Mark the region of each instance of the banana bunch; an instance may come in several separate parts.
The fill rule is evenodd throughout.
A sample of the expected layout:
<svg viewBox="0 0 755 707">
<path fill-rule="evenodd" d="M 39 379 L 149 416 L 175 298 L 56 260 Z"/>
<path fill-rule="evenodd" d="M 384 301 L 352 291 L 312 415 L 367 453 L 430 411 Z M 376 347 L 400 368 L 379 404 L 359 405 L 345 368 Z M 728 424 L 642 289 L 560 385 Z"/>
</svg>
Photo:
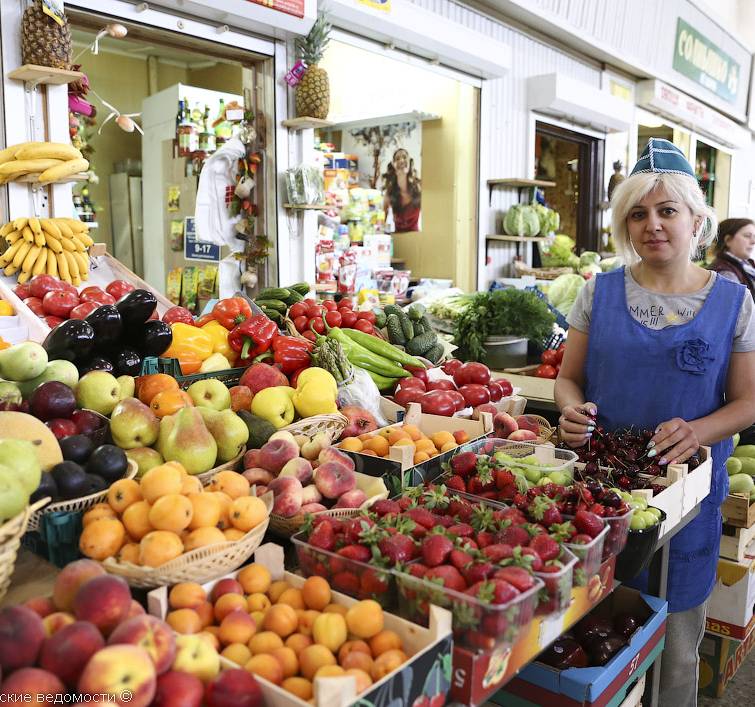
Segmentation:
<svg viewBox="0 0 755 707">
<path fill-rule="evenodd" d="M 56 182 L 88 169 L 89 165 L 88 161 L 84 159 L 80 151 L 69 144 L 48 142 L 28 142 L 11 146 L 0 151 L 0 184 L 15 180 L 25 175 L 32 173 L 38 174 L 38 182 L 43 185 Z"/>
<path fill-rule="evenodd" d="M 0 258 L 0 266 L 7 277 L 18 273 L 18 283 L 23 284 L 35 275 L 48 274 L 77 286 L 84 280 L 88 280 L 89 260 L 87 250 L 94 242 L 88 234 L 88 226 L 83 222 L 69 218 L 43 218 L 30 217 L 16 219 L 0 227 L 0 248 L 5 244 L 5 249 Z"/>
</svg>

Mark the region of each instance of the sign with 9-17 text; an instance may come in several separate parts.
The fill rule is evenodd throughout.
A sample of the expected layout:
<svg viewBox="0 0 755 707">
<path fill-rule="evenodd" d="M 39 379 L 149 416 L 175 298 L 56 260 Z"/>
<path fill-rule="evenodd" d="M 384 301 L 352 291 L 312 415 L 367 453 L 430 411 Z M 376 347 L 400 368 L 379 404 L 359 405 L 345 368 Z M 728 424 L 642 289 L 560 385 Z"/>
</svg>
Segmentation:
<svg viewBox="0 0 755 707">
<path fill-rule="evenodd" d="M 218 262 L 220 259 L 220 246 L 212 243 L 197 240 L 195 221 L 194 217 L 186 217 L 184 229 L 184 259 L 191 260 Z"/>
</svg>

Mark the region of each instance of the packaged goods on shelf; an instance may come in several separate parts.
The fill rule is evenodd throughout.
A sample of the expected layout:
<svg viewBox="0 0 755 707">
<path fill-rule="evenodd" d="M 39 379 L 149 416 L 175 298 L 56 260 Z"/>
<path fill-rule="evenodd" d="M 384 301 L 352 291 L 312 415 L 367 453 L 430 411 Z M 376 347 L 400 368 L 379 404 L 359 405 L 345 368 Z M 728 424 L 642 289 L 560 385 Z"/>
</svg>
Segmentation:
<svg viewBox="0 0 755 707">
<path fill-rule="evenodd" d="M 709 633 L 704 636 L 699 649 L 700 658 L 699 677 L 699 694 L 712 697 L 721 697 L 725 692 L 727 686 L 742 665 L 755 644 L 755 619 L 748 626 L 747 632 L 742 641 Z"/>
</svg>

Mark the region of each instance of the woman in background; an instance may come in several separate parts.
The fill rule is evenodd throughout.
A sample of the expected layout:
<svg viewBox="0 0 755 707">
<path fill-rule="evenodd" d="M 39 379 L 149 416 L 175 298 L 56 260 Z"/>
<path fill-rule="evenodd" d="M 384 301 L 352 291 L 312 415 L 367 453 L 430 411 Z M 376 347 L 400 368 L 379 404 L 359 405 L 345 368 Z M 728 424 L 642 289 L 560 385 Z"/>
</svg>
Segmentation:
<svg viewBox="0 0 755 707">
<path fill-rule="evenodd" d="M 414 166 L 414 161 L 405 149 L 401 148 L 396 151 L 383 176 L 384 192 L 384 206 L 386 213 L 389 207 L 392 209 L 396 232 L 410 232 L 419 230 L 419 223 L 421 200 L 421 183 Z"/>
<path fill-rule="evenodd" d="M 715 259 L 710 268 L 725 278 L 745 285 L 755 299 L 755 262 L 752 258 L 755 247 L 755 224 L 751 219 L 741 218 L 730 218 L 719 223 L 718 236 L 714 246 Z"/>
</svg>

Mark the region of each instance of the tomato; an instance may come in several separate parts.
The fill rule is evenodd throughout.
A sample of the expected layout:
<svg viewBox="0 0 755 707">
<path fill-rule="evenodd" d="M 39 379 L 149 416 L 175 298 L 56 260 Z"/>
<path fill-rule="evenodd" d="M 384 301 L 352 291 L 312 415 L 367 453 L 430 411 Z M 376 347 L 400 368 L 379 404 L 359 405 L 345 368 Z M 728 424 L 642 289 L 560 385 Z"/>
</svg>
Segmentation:
<svg viewBox="0 0 755 707">
<path fill-rule="evenodd" d="M 323 313 L 323 308 L 317 305 L 309 305 L 306 310 L 306 315 L 309 319 L 321 317 Z"/>
<path fill-rule="evenodd" d="M 309 330 L 305 330 L 307 331 L 302 332 L 302 336 L 310 341 L 315 342 L 317 338 L 316 334 L 313 331 Z"/>
<path fill-rule="evenodd" d="M 453 376 L 454 372 L 460 368 L 465 364 L 459 360 L 455 359 L 451 359 L 442 364 L 441 368 L 443 372 L 449 375 Z"/>
<path fill-rule="evenodd" d="M 501 400 L 504 396 L 503 389 L 501 385 L 496 381 L 491 380 L 485 387 L 487 388 L 490 394 L 490 402 L 497 402 Z"/>
<path fill-rule="evenodd" d="M 552 349 L 548 349 L 543 352 L 541 356 L 541 363 L 547 365 L 554 366 L 558 363 L 558 359 L 559 355 L 557 351 Z"/>
<path fill-rule="evenodd" d="M 374 328 L 372 323 L 365 319 L 357 319 L 353 326 L 354 329 L 361 331 L 368 334 L 374 334 Z"/>
<path fill-rule="evenodd" d="M 422 389 L 415 387 L 403 387 L 395 392 L 394 398 L 395 403 L 405 408 L 409 402 L 416 402 L 421 403 L 422 398 L 427 394 Z"/>
<path fill-rule="evenodd" d="M 124 295 L 136 289 L 133 285 L 123 280 L 115 280 L 106 286 L 105 291 L 117 300 L 121 298 Z"/>
<path fill-rule="evenodd" d="M 42 318 L 45 322 L 51 329 L 54 328 L 60 324 L 65 320 L 59 317 L 53 316 L 46 316 Z"/>
<path fill-rule="evenodd" d="M 337 311 L 333 310 L 329 310 L 325 315 L 325 321 L 329 327 L 340 327 L 342 322 L 342 315 Z"/>
<path fill-rule="evenodd" d="M 338 309 L 338 305 L 332 300 L 325 300 L 322 305 L 324 309 L 325 309 L 329 311 L 335 311 Z"/>
<path fill-rule="evenodd" d="M 91 301 L 85 301 L 87 302 L 82 302 L 71 310 L 69 314 L 69 319 L 84 319 L 91 313 L 100 306 L 98 303 Z"/>
<path fill-rule="evenodd" d="M 566 345 L 563 343 L 558 347 L 557 352 L 558 357 L 557 361 L 559 365 L 562 362 L 565 352 Z"/>
<path fill-rule="evenodd" d="M 400 380 L 397 387 L 397 390 L 408 389 L 406 388 L 418 389 L 425 393 L 427 389 L 425 384 L 421 379 L 413 377 L 409 378 L 405 378 Z"/>
<path fill-rule="evenodd" d="M 288 317 L 293 320 L 301 316 L 305 315 L 307 310 L 307 305 L 301 301 L 294 304 L 289 308 L 288 313 Z"/>
<path fill-rule="evenodd" d="M 490 380 L 490 371 L 488 367 L 483 364 L 474 362 L 464 364 L 460 367 L 452 374 L 455 382 L 459 386 L 467 384 L 487 384 Z"/>
<path fill-rule="evenodd" d="M 66 291 L 58 290 L 49 292 L 45 295 L 42 301 L 42 306 L 45 314 L 67 319 L 72 309 L 79 304 L 79 300 L 78 296 Z"/>
<path fill-rule="evenodd" d="M 429 382 L 426 387 L 428 391 L 439 390 L 448 390 L 452 391 L 456 390 L 455 382 L 445 379 Z"/>
<path fill-rule="evenodd" d="M 353 328 L 357 320 L 357 314 L 351 310 L 345 309 L 341 311 L 342 317 L 342 327 L 347 328 Z"/>
<path fill-rule="evenodd" d="M 544 364 L 539 366 L 536 370 L 535 375 L 542 378 L 555 379 L 557 376 L 557 372 L 555 367 L 551 365 Z"/>
<path fill-rule="evenodd" d="M 308 306 L 309 305 L 316 305 L 317 303 L 316 299 L 312 298 L 313 297 L 308 297 L 301 301 L 304 303 Z"/>
<path fill-rule="evenodd" d="M 173 306 L 166 311 L 162 318 L 162 321 L 169 324 L 180 322 L 192 326 L 196 325 L 193 316 L 189 310 L 181 306 Z"/>
<path fill-rule="evenodd" d="M 484 386 L 480 384 L 467 384 L 460 387 L 459 391 L 463 396 L 467 406 L 473 407 L 490 402 L 490 391 Z"/>
<path fill-rule="evenodd" d="M 362 320 L 366 320 L 370 322 L 373 326 L 376 322 L 376 316 L 374 312 L 370 311 L 359 311 L 357 314 L 357 318 Z"/>
<path fill-rule="evenodd" d="M 306 315 L 300 315 L 293 319 L 294 326 L 295 326 L 298 332 L 302 333 L 307 330 L 308 322 L 309 321 Z"/>
<path fill-rule="evenodd" d="M 513 387 L 511 383 L 507 379 L 503 378 L 498 378 L 494 381 L 502 388 L 502 394 L 504 398 L 513 394 Z"/>
<path fill-rule="evenodd" d="M 44 275 L 37 275 L 33 277 L 29 283 L 29 288 L 30 296 L 42 300 L 49 291 L 66 290 L 66 284 L 57 278 L 50 275 Z"/>
<path fill-rule="evenodd" d="M 322 317 L 310 318 L 307 324 L 307 330 L 313 330 L 317 333 L 322 335 L 325 331 L 325 324 Z"/>
<path fill-rule="evenodd" d="M 421 368 L 409 366 L 402 366 L 405 370 L 412 374 L 413 377 L 420 379 L 426 384 L 429 382 L 428 374 L 425 368 Z"/>
<path fill-rule="evenodd" d="M 349 298 L 343 298 L 339 301 L 338 306 L 339 308 L 344 307 L 351 309 L 353 308 L 353 303 L 351 299 Z"/>
<path fill-rule="evenodd" d="M 457 410 L 458 399 L 449 391 L 443 390 L 433 390 L 422 395 L 419 401 L 421 405 L 423 413 L 432 414 L 451 417 Z"/>
<path fill-rule="evenodd" d="M 24 300 L 32 296 L 30 288 L 30 284 L 26 283 L 15 286 L 13 291 L 19 299 Z"/>
<path fill-rule="evenodd" d="M 109 294 L 105 292 L 100 288 L 95 286 L 87 287 L 81 290 L 79 297 L 81 302 L 93 302 L 100 305 L 108 304 L 111 305 L 115 304 L 115 299 Z"/>
</svg>

